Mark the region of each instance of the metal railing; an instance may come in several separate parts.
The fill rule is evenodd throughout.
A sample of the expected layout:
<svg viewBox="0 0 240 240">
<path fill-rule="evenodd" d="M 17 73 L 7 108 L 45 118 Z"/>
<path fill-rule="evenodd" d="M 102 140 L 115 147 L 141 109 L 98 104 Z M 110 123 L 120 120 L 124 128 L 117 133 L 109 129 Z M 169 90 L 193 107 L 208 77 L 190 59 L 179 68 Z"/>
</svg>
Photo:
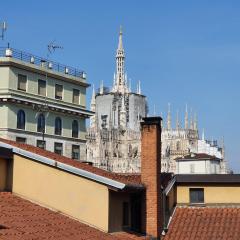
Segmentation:
<svg viewBox="0 0 240 240">
<path fill-rule="evenodd" d="M 68 66 L 52 61 L 48 59 L 39 57 L 35 55 L 18 50 L 13 48 L 1 47 L 0 48 L 0 57 L 11 57 L 15 59 L 21 60 L 21 61 L 39 66 L 44 68 L 47 69 L 61 73 L 85 79 L 86 78 L 86 74 L 84 71 Z"/>
</svg>

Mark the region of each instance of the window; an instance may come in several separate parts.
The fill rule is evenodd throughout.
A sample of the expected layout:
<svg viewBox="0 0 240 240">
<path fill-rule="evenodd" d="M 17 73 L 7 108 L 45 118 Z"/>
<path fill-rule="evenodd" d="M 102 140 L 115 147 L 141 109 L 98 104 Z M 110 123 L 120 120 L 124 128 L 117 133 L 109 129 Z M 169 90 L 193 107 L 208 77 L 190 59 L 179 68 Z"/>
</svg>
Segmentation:
<svg viewBox="0 0 240 240">
<path fill-rule="evenodd" d="M 25 91 L 26 91 L 26 88 L 27 76 L 25 75 L 18 74 L 18 90 Z"/>
<path fill-rule="evenodd" d="M 127 202 L 123 202 L 123 226 L 128 226 L 129 224 L 129 203 Z"/>
<path fill-rule="evenodd" d="M 75 104 L 79 104 L 79 101 L 80 91 L 76 89 L 73 89 L 73 97 L 72 102 Z"/>
<path fill-rule="evenodd" d="M 38 82 L 38 94 L 42 96 L 46 96 L 46 81 L 42 80 L 39 79 Z"/>
<path fill-rule="evenodd" d="M 72 137 L 74 138 L 78 138 L 78 133 L 79 129 L 78 126 L 78 122 L 79 121 L 75 120 L 72 122 Z"/>
<path fill-rule="evenodd" d="M 180 144 L 179 140 L 176 144 L 176 150 L 179 151 L 180 149 Z"/>
<path fill-rule="evenodd" d="M 46 143 L 45 141 L 41 140 L 37 140 L 37 145 L 36 145 L 38 148 L 45 149 Z"/>
<path fill-rule="evenodd" d="M 190 188 L 190 203 L 204 203 L 204 189 L 202 188 Z"/>
<path fill-rule="evenodd" d="M 72 159 L 79 160 L 80 158 L 80 146 L 78 145 L 72 145 Z"/>
<path fill-rule="evenodd" d="M 63 86 L 58 84 L 56 84 L 55 87 L 55 99 L 62 100 Z"/>
<path fill-rule="evenodd" d="M 20 129 L 25 129 L 25 112 L 23 110 L 19 110 L 17 114 L 17 128 Z"/>
<path fill-rule="evenodd" d="M 63 147 L 62 143 L 59 143 L 55 142 L 54 145 L 54 152 L 57 154 L 62 155 L 63 153 Z"/>
<path fill-rule="evenodd" d="M 20 137 L 16 137 L 16 142 L 21 143 L 26 143 L 26 138 Z"/>
<path fill-rule="evenodd" d="M 55 135 L 62 135 L 62 123 L 61 118 L 57 117 L 55 120 Z"/>
<path fill-rule="evenodd" d="M 37 132 L 43 132 L 41 133 L 45 132 L 45 117 L 43 113 L 42 113 L 40 114 L 39 115 L 37 121 Z"/>
</svg>

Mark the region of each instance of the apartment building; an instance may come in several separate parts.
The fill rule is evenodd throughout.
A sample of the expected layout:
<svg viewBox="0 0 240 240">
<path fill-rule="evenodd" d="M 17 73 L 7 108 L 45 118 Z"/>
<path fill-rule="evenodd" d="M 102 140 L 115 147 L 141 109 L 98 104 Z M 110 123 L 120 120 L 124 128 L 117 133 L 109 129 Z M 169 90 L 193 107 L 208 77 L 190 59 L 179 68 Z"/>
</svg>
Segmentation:
<svg viewBox="0 0 240 240">
<path fill-rule="evenodd" d="M 0 48 L 0 110 L 1 114 L 0 129 L 0 136 L 11 140 L 36 146 L 77 160 L 86 160 L 86 154 L 85 139 L 86 131 L 86 118 L 91 117 L 91 112 L 86 109 L 86 89 L 89 85 L 86 81 L 86 73 L 82 71 L 27 53 L 11 48 Z"/>
</svg>

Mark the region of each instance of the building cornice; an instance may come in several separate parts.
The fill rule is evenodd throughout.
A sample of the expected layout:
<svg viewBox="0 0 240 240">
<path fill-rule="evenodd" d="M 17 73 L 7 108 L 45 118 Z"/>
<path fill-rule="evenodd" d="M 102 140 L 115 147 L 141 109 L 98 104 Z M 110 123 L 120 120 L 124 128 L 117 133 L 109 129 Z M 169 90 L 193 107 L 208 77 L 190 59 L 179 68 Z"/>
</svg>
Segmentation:
<svg viewBox="0 0 240 240">
<path fill-rule="evenodd" d="M 80 138 L 65 137 L 65 136 L 49 134 L 48 133 L 44 133 L 44 137 L 47 138 L 57 139 L 67 141 L 65 140 L 74 142 L 85 143 L 86 141 L 86 139 Z M 42 137 L 42 133 L 33 131 L 29 131 L 20 129 L 8 128 L 0 128 L 0 132 L 4 131 L 22 134 L 27 134 Z"/>
<path fill-rule="evenodd" d="M 7 93 L 0 93 L 0 101 L 5 102 L 13 103 L 22 104 L 26 106 L 30 106 L 34 108 L 43 106 L 43 105 L 48 107 L 49 111 L 57 112 L 61 112 L 65 114 L 73 115 L 77 115 L 86 118 L 88 118 L 94 115 L 94 112 L 90 111 L 86 109 L 81 106 L 73 106 L 73 104 L 67 103 L 60 100 L 57 100 L 34 95 L 33 94 L 25 93 L 24 91 L 24 94 L 19 91 L 13 90 L 9 90 L 9 92 Z"/>
<path fill-rule="evenodd" d="M 1 57 L 0 60 L 0 66 L 3 66 L 16 67 L 16 68 L 25 70 L 40 74 L 41 75 L 45 76 L 52 77 L 52 78 L 64 81 L 69 82 L 80 85 L 80 86 L 87 87 L 91 86 L 91 84 L 85 82 L 84 78 L 76 77 L 71 75 L 65 74 L 51 70 L 51 69 L 44 68 L 34 64 L 24 62 L 13 58 L 7 57 Z"/>
</svg>

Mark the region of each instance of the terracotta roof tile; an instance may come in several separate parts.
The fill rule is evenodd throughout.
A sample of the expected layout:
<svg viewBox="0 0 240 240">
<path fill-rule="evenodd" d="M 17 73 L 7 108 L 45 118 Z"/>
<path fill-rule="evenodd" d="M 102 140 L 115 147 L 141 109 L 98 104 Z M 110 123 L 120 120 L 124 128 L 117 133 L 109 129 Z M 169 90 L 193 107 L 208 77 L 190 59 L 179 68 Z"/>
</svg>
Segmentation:
<svg viewBox="0 0 240 240">
<path fill-rule="evenodd" d="M 193 153 L 186 155 L 183 157 L 179 157 L 174 160 L 207 160 L 205 159 L 210 160 L 220 160 L 220 159 L 213 155 L 211 155 L 203 153 Z"/>
<path fill-rule="evenodd" d="M 47 239 L 60 240 L 92 240 L 96 239 L 101 240 L 121 240 L 134 239 L 139 240 L 144 238 L 133 234 L 123 233 L 111 235 L 111 234 L 104 233 L 61 214 L 40 206 L 9 193 L 4 192 L 0 192 L 0 240 L 43 240 Z"/>
<path fill-rule="evenodd" d="M 177 207 L 170 224 L 169 229 L 163 240 L 190 240 L 194 239 L 211 240 L 219 240 L 217 239 L 226 240 L 240 240 L 240 208 L 236 207 Z"/>
<path fill-rule="evenodd" d="M 1 138 L 0 137 L 0 142 L 6 143 L 24 150 L 40 155 L 59 162 L 67 164 L 80 169 L 85 170 L 98 175 L 117 181 L 127 184 L 133 185 L 137 185 L 141 184 L 141 178 L 140 174 L 119 174 L 106 171 L 92 166 L 85 163 L 74 160 L 57 154 L 37 147 L 26 144 L 20 143 L 13 141 Z"/>
</svg>

